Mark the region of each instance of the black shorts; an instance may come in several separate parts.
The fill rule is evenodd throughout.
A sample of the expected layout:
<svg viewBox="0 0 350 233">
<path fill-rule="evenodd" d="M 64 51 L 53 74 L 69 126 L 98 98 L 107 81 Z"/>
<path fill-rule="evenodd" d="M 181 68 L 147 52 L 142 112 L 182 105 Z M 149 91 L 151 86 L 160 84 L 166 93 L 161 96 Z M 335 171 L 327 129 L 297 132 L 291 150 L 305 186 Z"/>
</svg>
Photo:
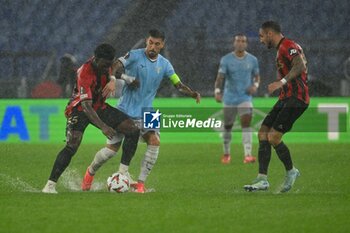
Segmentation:
<svg viewBox="0 0 350 233">
<path fill-rule="evenodd" d="M 100 109 L 96 111 L 97 114 L 104 123 L 116 130 L 120 123 L 127 119 L 129 119 L 129 116 L 124 113 L 116 108 L 112 107 L 111 106 L 107 104 L 107 107 L 104 109 Z M 88 125 L 92 124 L 87 116 L 83 111 L 78 111 L 75 107 L 67 120 L 66 127 L 66 133 L 68 132 L 75 131 L 79 131 L 83 133 Z"/>
<path fill-rule="evenodd" d="M 291 130 L 294 123 L 304 112 L 308 108 L 308 104 L 306 104 L 302 101 L 294 97 L 290 97 L 285 99 L 277 101 L 273 108 L 268 114 L 263 121 L 262 125 L 264 125 L 270 128 L 273 128 L 281 133 L 285 133 Z"/>
</svg>

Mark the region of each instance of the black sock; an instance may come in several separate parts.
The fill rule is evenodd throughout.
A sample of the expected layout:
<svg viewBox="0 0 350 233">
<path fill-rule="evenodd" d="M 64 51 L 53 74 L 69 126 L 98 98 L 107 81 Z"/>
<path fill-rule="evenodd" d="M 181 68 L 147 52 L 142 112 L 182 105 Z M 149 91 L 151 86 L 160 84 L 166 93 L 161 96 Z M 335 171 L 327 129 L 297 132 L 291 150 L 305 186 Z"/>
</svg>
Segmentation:
<svg viewBox="0 0 350 233">
<path fill-rule="evenodd" d="M 129 166 L 130 163 L 136 151 L 139 138 L 139 130 L 138 130 L 133 133 L 125 136 L 122 147 L 123 150 L 121 159 L 121 163 L 125 165 Z"/>
<path fill-rule="evenodd" d="M 76 152 L 77 151 L 72 148 L 67 146 L 65 146 L 58 154 L 53 166 L 49 180 L 56 182 L 64 171 L 68 166 L 73 156 Z"/>
<path fill-rule="evenodd" d="M 267 175 L 269 163 L 270 163 L 271 155 L 271 146 L 268 141 L 260 141 L 259 144 L 258 156 L 259 166 L 259 174 L 263 174 Z"/>
<path fill-rule="evenodd" d="M 274 147 L 275 150 L 279 158 L 282 162 L 284 164 L 285 168 L 287 171 L 292 169 L 293 167 L 293 165 L 289 149 L 288 148 L 282 141 L 281 143 Z"/>
</svg>

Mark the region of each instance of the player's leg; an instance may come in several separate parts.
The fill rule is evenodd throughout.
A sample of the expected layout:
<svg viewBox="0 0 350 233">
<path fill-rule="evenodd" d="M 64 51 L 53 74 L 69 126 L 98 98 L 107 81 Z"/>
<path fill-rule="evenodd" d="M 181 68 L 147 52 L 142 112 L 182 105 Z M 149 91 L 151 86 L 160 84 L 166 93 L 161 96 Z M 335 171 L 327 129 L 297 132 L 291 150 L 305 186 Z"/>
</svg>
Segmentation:
<svg viewBox="0 0 350 233">
<path fill-rule="evenodd" d="M 155 164 L 158 158 L 159 153 L 160 141 L 160 136 L 158 131 L 148 131 L 143 135 L 143 139 L 146 141 L 147 145 L 147 149 L 141 164 L 140 174 L 139 174 L 137 187 L 135 191 L 140 193 L 144 193 L 145 191 L 144 184 L 151 171 Z"/>
<path fill-rule="evenodd" d="M 94 176 L 100 167 L 116 154 L 119 149 L 124 136 L 121 134 L 117 133 L 112 139 L 107 139 L 107 143 L 106 146 L 101 149 L 96 153 L 94 158 L 93 160 L 86 170 L 81 186 L 82 190 L 85 191 L 89 191 L 91 188 L 92 183 L 94 179 Z"/>
<path fill-rule="evenodd" d="M 85 129 L 89 123 L 88 118 L 78 112 L 77 115 L 73 115 L 67 120 L 66 135 L 66 145 L 58 154 L 54 163 L 49 179 L 42 192 L 47 193 L 58 193 L 55 189 L 56 184 L 58 180 L 64 171 L 68 166 L 72 158 L 75 154 L 79 147 L 82 139 L 83 133 Z"/>
<path fill-rule="evenodd" d="M 261 125 L 261 126 L 258 133 L 259 143 L 258 156 L 259 168 L 259 172 L 257 177 L 251 184 L 243 186 L 246 191 L 252 191 L 267 190 L 269 187 L 269 183 L 267 179 L 267 172 L 271 157 L 271 146 L 268 141 L 268 139 L 267 132 L 268 134 L 270 128 L 269 127 L 265 125 Z"/>
<path fill-rule="evenodd" d="M 140 132 L 138 123 L 119 110 L 108 105 L 105 111 L 101 115 L 101 119 L 105 119 L 104 121 L 115 129 L 117 130 L 118 134 L 123 134 L 124 136 L 122 147 L 123 150 L 121 160 L 119 171 L 124 174 L 127 174 L 129 165 L 136 151 Z M 114 148 L 107 148 L 111 155 Z M 121 141 L 120 137 L 115 143 L 118 141 Z"/>
<path fill-rule="evenodd" d="M 267 179 L 268 169 L 269 164 L 271 159 L 271 146 L 268 140 L 268 134 L 274 122 L 277 117 L 282 105 L 281 101 L 278 101 L 264 119 L 262 124 L 258 132 L 259 145 L 258 154 L 259 170 L 257 178 L 251 184 L 243 186 L 245 190 L 250 191 L 266 190 L 270 187 Z"/>
<path fill-rule="evenodd" d="M 223 111 L 224 115 L 224 122 L 223 141 L 223 148 L 224 154 L 221 159 L 222 164 L 226 164 L 230 163 L 231 159 L 231 153 L 230 153 L 232 137 L 232 129 L 237 112 L 237 108 L 236 106 L 232 106 L 224 105 Z"/>
<path fill-rule="evenodd" d="M 252 154 L 252 128 L 250 127 L 252 118 L 253 107 L 251 102 L 244 102 L 239 105 L 238 106 L 238 112 L 240 116 L 240 119 L 242 131 L 242 141 L 244 152 L 244 163 L 254 163 L 256 159 Z"/>
<path fill-rule="evenodd" d="M 286 172 L 286 178 L 284 183 L 281 188 L 280 192 L 285 192 L 289 191 L 292 187 L 296 179 L 300 174 L 298 170 L 293 165 L 290 151 L 288 147 L 282 140 L 283 135 L 289 131 L 290 131 L 295 121 L 301 116 L 308 106 L 302 102 L 292 97 L 287 99 L 285 104 L 275 121 L 272 128 L 269 133 L 268 136 L 269 143 L 273 146 L 279 158 L 284 165 Z"/>
</svg>

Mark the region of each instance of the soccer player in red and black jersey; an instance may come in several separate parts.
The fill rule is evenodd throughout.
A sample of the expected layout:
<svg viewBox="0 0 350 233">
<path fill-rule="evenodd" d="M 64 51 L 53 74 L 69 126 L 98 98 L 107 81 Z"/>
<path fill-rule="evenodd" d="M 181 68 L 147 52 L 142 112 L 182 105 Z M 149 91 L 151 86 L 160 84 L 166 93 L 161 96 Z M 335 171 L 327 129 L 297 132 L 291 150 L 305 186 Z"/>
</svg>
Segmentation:
<svg viewBox="0 0 350 233">
<path fill-rule="evenodd" d="M 283 36 L 280 25 L 276 22 L 272 21 L 268 21 L 263 23 L 259 31 L 260 41 L 269 48 L 277 48 L 276 62 L 278 73 L 277 81 L 268 85 L 268 90 L 270 94 L 277 90 L 280 92 L 279 99 L 272 109 L 265 118 L 258 133 L 259 141 L 259 150 L 258 154 L 259 166 L 259 173 L 257 179 L 250 185 L 243 186 L 247 191 L 266 190 L 269 186 L 267 179 L 268 166 L 271 158 L 271 145 L 273 146 L 279 158 L 284 165 L 287 173 L 285 180 L 281 187 L 280 192 L 286 192 L 291 189 L 296 179 L 300 174 L 298 170 L 293 165 L 289 149 L 282 140 L 283 135 L 291 130 L 294 123 L 303 113 L 307 108 L 309 104 L 309 97 L 307 79 L 307 73 L 306 60 L 302 48 L 295 42 Z"/>
<path fill-rule="evenodd" d="M 105 88 L 106 84 L 113 78 L 110 74 L 112 65 L 115 57 L 115 50 L 110 44 L 101 44 L 94 50 L 94 56 L 90 59 L 78 69 L 76 85 L 73 92 L 72 97 L 67 106 L 65 112 L 67 120 L 66 129 L 66 145 L 58 154 L 53 166 L 49 179 L 42 192 L 47 193 L 57 193 L 55 186 L 60 176 L 68 166 L 72 158 L 76 152 L 81 142 L 85 130 L 88 125 L 92 124 L 101 130 L 104 135 L 110 139 L 118 132 L 125 134 L 124 144 L 123 149 L 124 157 L 130 162 L 136 150 L 139 137 L 139 130 L 136 124 L 125 114 L 119 110 L 108 105 L 105 101 L 108 92 Z"/>
</svg>

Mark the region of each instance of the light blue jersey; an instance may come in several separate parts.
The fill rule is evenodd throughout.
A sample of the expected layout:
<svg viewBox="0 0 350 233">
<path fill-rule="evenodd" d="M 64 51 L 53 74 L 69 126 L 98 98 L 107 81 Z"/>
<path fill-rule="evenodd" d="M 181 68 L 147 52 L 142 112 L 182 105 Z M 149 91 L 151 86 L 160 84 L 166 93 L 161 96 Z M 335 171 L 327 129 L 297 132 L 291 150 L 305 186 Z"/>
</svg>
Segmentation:
<svg viewBox="0 0 350 233">
<path fill-rule="evenodd" d="M 247 93 L 247 89 L 253 84 L 253 78 L 259 74 L 259 70 L 258 61 L 256 57 L 249 53 L 246 53 L 244 57 L 240 58 L 231 52 L 223 57 L 220 62 L 219 73 L 223 73 L 225 80 L 224 91 L 223 96 L 223 100 L 224 104 L 229 105 L 237 105 L 243 102 L 251 101 L 252 96 Z"/>
<path fill-rule="evenodd" d="M 168 60 L 159 54 L 156 60 L 152 61 L 146 56 L 144 47 L 141 49 L 131 50 L 127 55 L 119 59 L 122 63 L 125 70 L 125 74 L 135 77 L 136 79 L 140 81 L 140 87 L 137 89 L 131 89 L 128 85 L 124 85 L 122 92 L 122 96 L 119 101 L 117 108 L 133 118 L 137 119 L 142 118 L 142 108 L 148 108 L 152 107 L 152 104 L 160 84 L 163 78 L 169 78 L 175 74 L 174 68 Z"/>
</svg>

